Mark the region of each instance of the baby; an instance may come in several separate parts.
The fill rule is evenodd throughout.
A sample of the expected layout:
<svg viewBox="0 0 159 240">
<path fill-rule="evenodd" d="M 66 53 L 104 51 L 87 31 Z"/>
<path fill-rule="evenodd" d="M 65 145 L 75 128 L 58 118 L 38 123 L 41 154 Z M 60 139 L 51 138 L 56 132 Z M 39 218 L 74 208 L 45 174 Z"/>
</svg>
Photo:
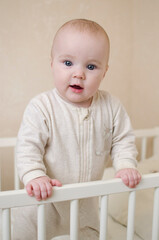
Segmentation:
<svg viewBox="0 0 159 240">
<path fill-rule="evenodd" d="M 141 176 L 136 167 L 136 150 L 134 142 L 134 137 L 129 118 L 125 110 L 119 101 L 107 92 L 98 90 L 99 86 L 105 75 L 108 69 L 109 49 L 109 39 L 106 33 L 102 27 L 93 21 L 82 19 L 76 19 L 65 23 L 58 31 L 54 38 L 51 55 L 52 57 L 51 65 L 55 87 L 53 90 L 43 93 L 31 100 L 25 111 L 22 123 L 19 131 L 16 151 L 17 165 L 20 178 L 26 187 L 27 192 L 30 196 L 34 196 L 38 201 L 46 199 L 52 195 L 52 186 L 61 186 L 64 184 L 101 180 L 109 155 L 110 155 L 116 172 L 116 177 L 121 178 L 124 183 L 131 188 L 135 187 L 141 180 Z M 98 211 L 97 198 L 80 200 L 80 240 L 91 239 L 96 240 L 99 236 Z M 46 205 L 47 217 L 47 240 L 55 236 L 69 233 L 69 203 L 59 203 Z M 15 218 L 15 225 L 19 227 L 14 232 L 14 239 L 36 239 L 36 211 L 35 207 L 31 207 L 22 214 L 19 212 Z M 25 224 L 25 232 L 18 226 Z M 33 224 L 30 229 L 30 222 Z"/>
</svg>

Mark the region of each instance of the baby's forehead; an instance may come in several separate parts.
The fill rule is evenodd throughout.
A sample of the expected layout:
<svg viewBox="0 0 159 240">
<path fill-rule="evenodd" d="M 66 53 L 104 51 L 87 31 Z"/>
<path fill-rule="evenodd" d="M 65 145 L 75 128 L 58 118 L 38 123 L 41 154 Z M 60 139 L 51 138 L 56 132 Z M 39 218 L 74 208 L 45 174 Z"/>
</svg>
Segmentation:
<svg viewBox="0 0 159 240">
<path fill-rule="evenodd" d="M 86 26 L 88 27 L 83 27 L 79 25 L 64 25 L 64 26 L 60 28 L 57 32 L 55 36 L 55 40 L 59 35 L 72 34 L 77 33 L 82 35 L 84 34 L 92 36 L 96 37 L 94 36 L 98 35 L 102 35 L 106 37 L 108 40 L 108 37 L 106 33 L 102 28 L 100 29 L 101 28 L 97 28 L 93 27 L 95 28 L 90 27 Z"/>
<path fill-rule="evenodd" d="M 94 39 L 98 41 L 98 43 L 99 45 L 101 40 L 103 42 L 106 47 L 109 53 L 109 39 L 107 34 L 103 28 L 99 25 L 94 22 L 90 23 L 90 21 L 87 25 L 87 22 L 81 23 L 83 22 L 77 21 L 74 22 L 70 22 L 63 25 L 57 32 L 54 38 L 53 44 L 52 47 L 52 55 L 57 45 L 60 42 L 64 43 L 67 38 L 67 40 L 71 37 L 75 36 L 75 35 L 81 38 L 81 44 L 84 40 L 85 35 L 86 36 L 91 37 L 91 40 Z"/>
<path fill-rule="evenodd" d="M 107 35 L 103 30 L 99 29 L 84 28 L 72 26 L 67 25 L 59 29 L 59 30 L 55 36 L 54 40 L 53 45 L 57 45 L 55 44 L 62 40 L 64 43 L 66 38 L 68 38 L 67 39 L 75 36 L 82 39 L 81 43 L 83 42 L 85 37 L 90 37 L 88 38 L 94 39 L 98 41 L 98 44 L 100 44 L 100 39 L 102 42 L 104 41 L 108 47 L 109 49 L 109 39 Z"/>
</svg>

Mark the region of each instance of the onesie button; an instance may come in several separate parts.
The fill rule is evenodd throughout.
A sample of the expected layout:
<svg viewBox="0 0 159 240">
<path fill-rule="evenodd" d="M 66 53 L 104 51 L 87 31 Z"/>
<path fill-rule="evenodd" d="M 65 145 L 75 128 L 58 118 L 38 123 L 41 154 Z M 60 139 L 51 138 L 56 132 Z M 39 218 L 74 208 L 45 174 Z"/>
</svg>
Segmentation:
<svg viewBox="0 0 159 240">
<path fill-rule="evenodd" d="M 89 118 L 88 114 L 84 119 L 84 120 L 88 120 Z"/>
<path fill-rule="evenodd" d="M 100 151 L 96 151 L 96 155 L 99 156 L 101 155 L 101 152 Z"/>
</svg>

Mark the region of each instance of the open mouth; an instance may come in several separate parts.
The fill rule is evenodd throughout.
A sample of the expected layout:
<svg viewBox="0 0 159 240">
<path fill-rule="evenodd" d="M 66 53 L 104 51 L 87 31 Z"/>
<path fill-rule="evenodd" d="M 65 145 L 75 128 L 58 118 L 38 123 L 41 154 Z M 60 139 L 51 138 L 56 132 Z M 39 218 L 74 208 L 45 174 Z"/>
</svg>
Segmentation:
<svg viewBox="0 0 159 240">
<path fill-rule="evenodd" d="M 83 89 L 81 86 L 77 85 L 70 85 L 70 87 L 74 89 L 81 90 Z"/>
</svg>

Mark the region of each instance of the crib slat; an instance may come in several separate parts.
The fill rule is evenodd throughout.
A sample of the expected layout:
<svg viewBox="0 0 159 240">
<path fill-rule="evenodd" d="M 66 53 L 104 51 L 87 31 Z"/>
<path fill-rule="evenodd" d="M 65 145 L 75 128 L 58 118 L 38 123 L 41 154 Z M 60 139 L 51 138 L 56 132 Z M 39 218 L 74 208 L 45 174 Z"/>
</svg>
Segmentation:
<svg viewBox="0 0 159 240">
<path fill-rule="evenodd" d="M 72 200 L 70 203 L 70 240 L 78 240 L 79 224 L 79 215 L 78 217 L 79 213 L 78 215 L 79 211 L 78 212 L 79 208 L 78 210 L 79 206 L 79 200 Z"/>
<path fill-rule="evenodd" d="M 0 192 L 2 188 L 2 174 L 1 163 L 1 159 L 0 162 Z"/>
<path fill-rule="evenodd" d="M 2 209 L 2 239 L 5 240 L 11 240 L 11 230 L 10 215 L 10 209 Z"/>
<path fill-rule="evenodd" d="M 46 240 L 46 228 L 45 221 L 46 223 L 45 212 L 45 205 L 38 205 L 38 211 L 37 209 L 38 213 L 38 240 Z"/>
<path fill-rule="evenodd" d="M 133 240 L 134 238 L 134 221 L 135 211 L 136 195 L 136 191 L 133 191 L 129 193 L 128 211 L 128 215 L 127 230 L 127 240 Z"/>
<path fill-rule="evenodd" d="M 19 190 L 20 188 L 20 182 L 18 174 L 16 161 L 15 152 L 15 147 L 14 149 L 14 188 L 15 190 Z"/>
<path fill-rule="evenodd" d="M 142 139 L 141 152 L 141 160 L 144 160 L 146 157 L 147 141 L 147 137 L 143 137 Z"/>
<path fill-rule="evenodd" d="M 145 129 L 138 129 L 134 131 L 134 133 L 137 138 L 148 137 L 152 137 L 159 136 L 159 127 L 153 127 L 155 128 Z"/>
<path fill-rule="evenodd" d="M 155 137 L 154 137 L 153 141 L 154 139 L 153 144 L 153 155 L 159 155 L 159 135 Z"/>
<path fill-rule="evenodd" d="M 102 196 L 101 199 L 101 204 L 100 208 L 101 206 L 100 213 L 100 240 L 107 240 L 107 222 L 108 216 L 107 218 L 108 214 L 107 215 L 108 207 L 108 196 Z"/>
<path fill-rule="evenodd" d="M 154 199 L 153 214 L 152 229 L 152 240 L 158 240 L 159 238 L 159 188 L 156 188 L 154 191 Z"/>
</svg>

